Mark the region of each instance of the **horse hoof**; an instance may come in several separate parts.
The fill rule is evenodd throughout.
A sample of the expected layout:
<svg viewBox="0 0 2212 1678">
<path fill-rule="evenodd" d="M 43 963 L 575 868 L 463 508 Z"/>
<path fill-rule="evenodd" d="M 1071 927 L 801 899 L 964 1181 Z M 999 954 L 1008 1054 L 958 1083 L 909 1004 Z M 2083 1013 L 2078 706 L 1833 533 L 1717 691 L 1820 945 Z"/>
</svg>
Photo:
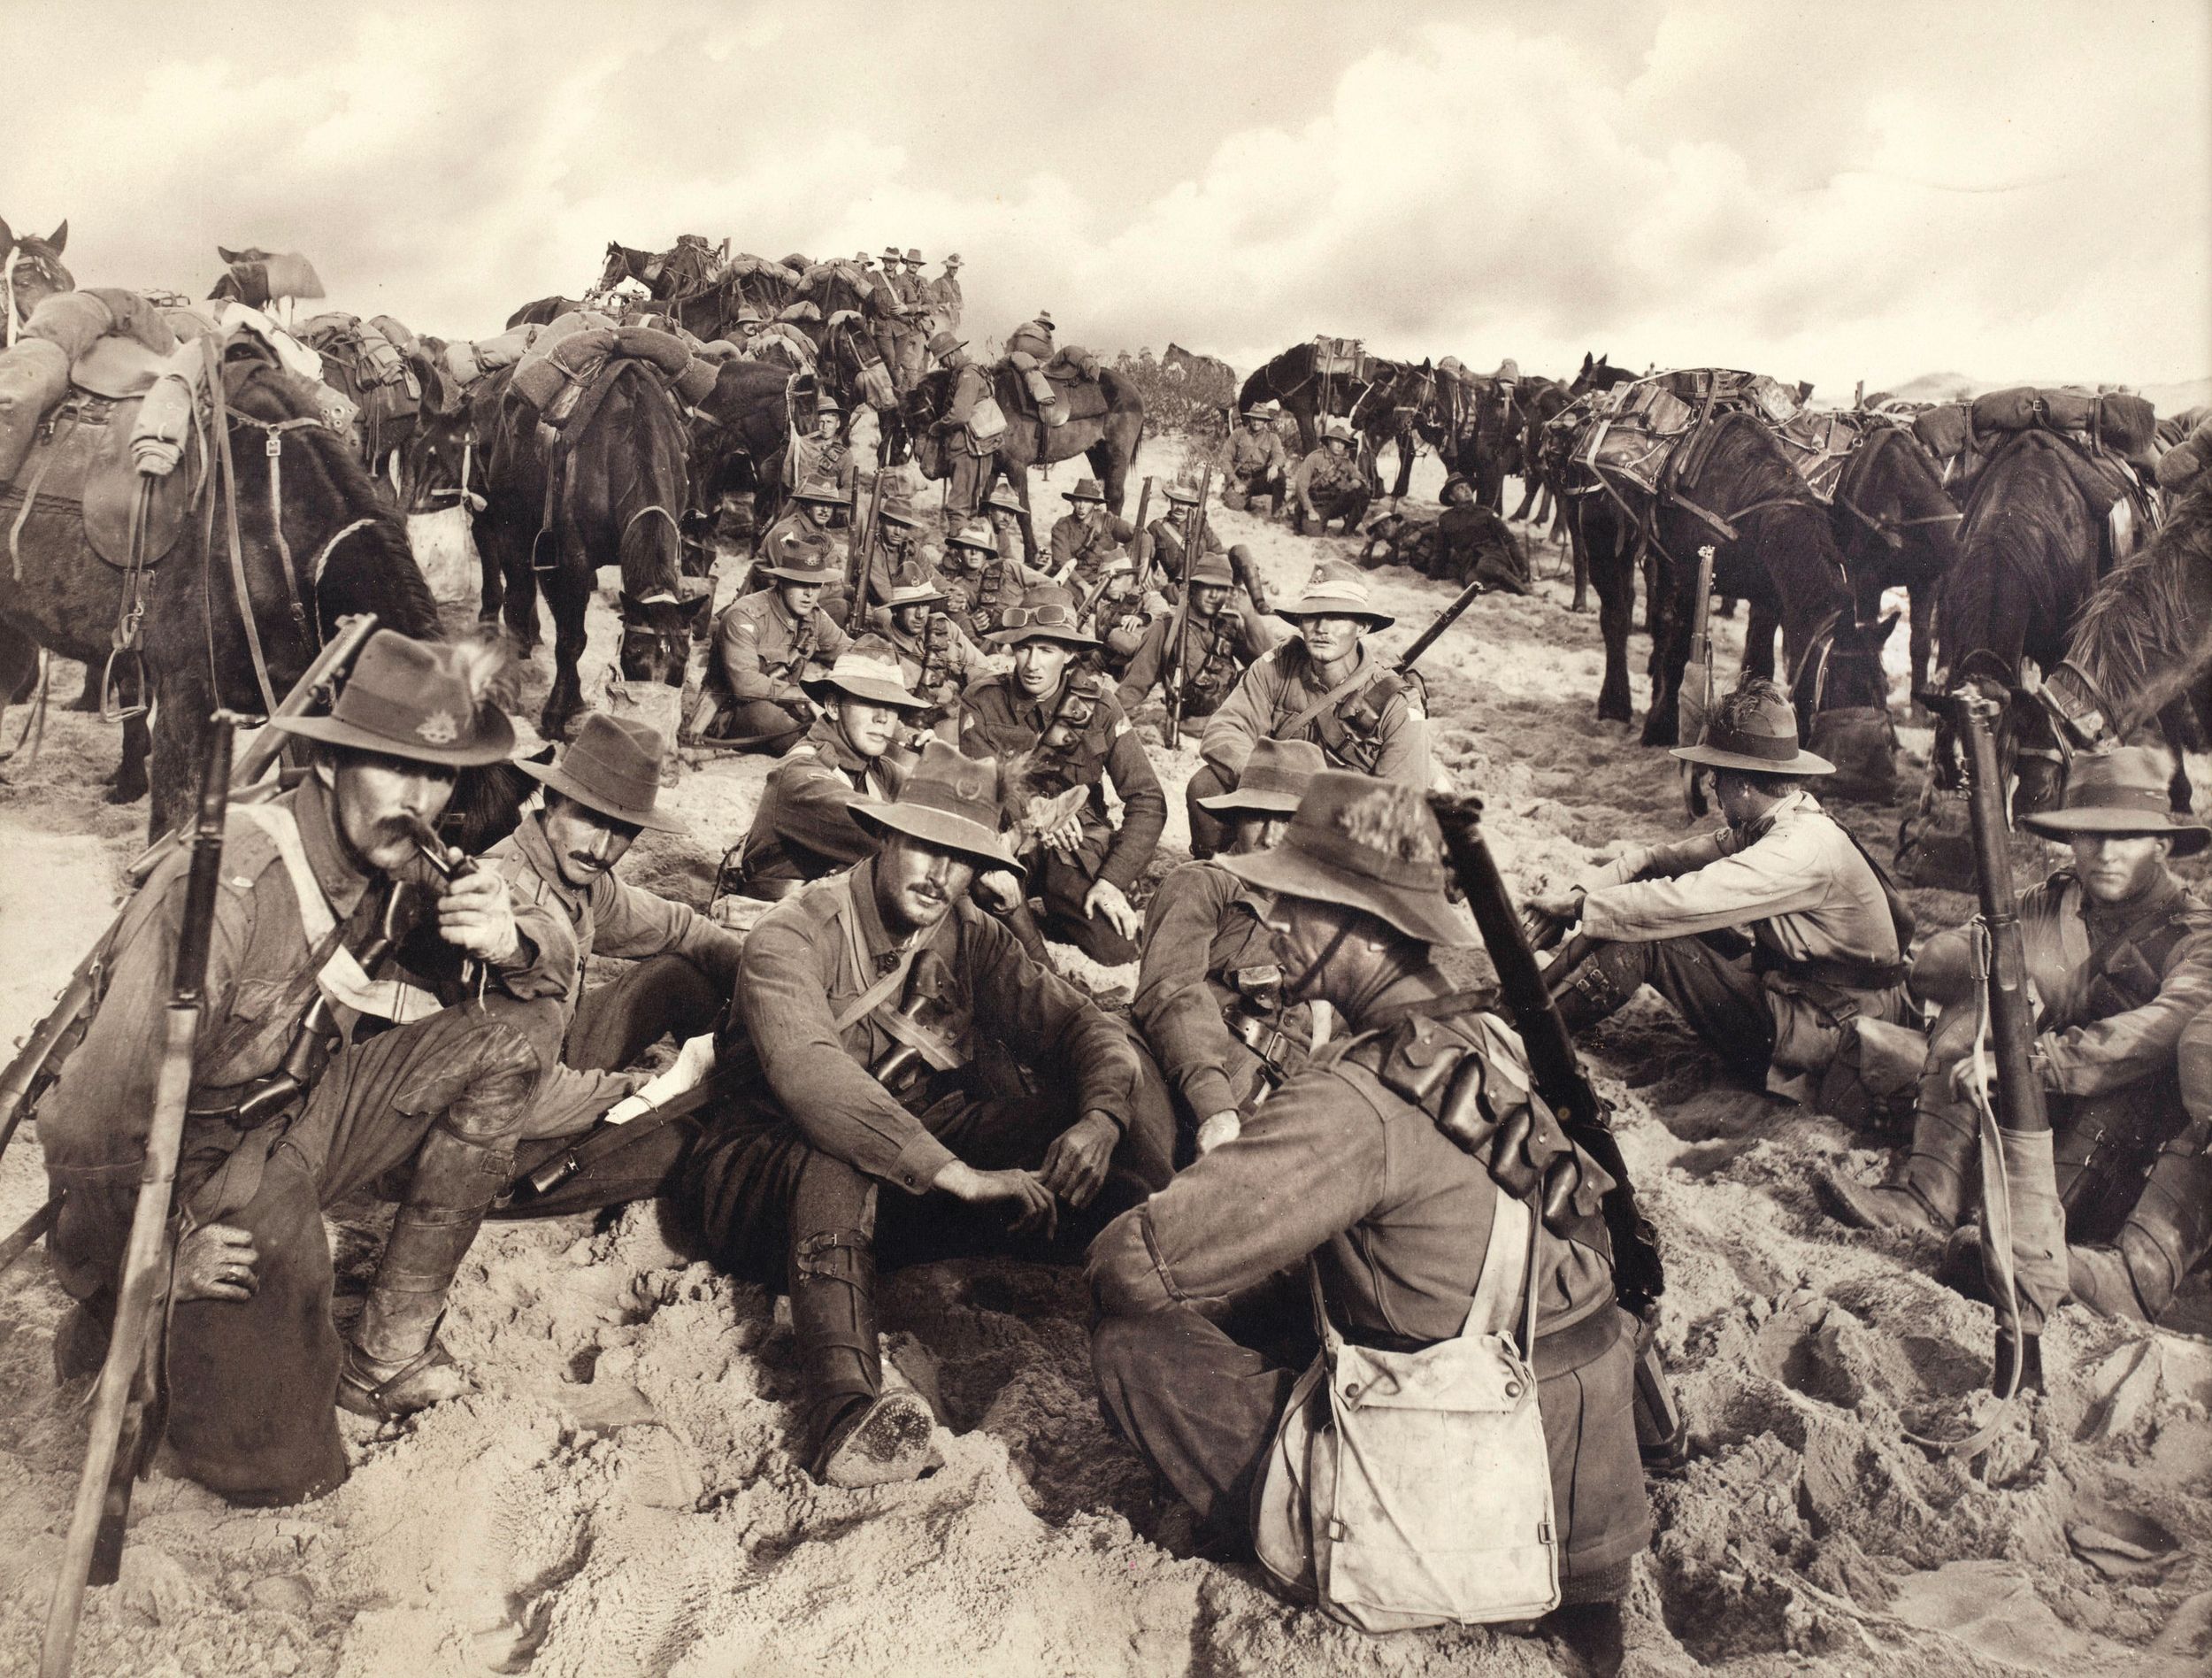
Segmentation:
<svg viewBox="0 0 2212 1678">
<path fill-rule="evenodd" d="M 134 804 L 148 796 L 149 788 L 143 781 L 134 788 L 121 783 L 113 783 L 104 796 L 105 803 L 119 806 Z"/>
</svg>

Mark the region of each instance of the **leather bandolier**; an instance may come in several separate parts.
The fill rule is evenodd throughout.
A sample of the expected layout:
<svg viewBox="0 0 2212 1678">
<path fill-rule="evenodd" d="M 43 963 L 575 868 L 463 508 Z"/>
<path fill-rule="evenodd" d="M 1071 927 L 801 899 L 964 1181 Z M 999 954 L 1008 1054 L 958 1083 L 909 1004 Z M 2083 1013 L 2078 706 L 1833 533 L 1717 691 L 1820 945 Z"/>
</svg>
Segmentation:
<svg viewBox="0 0 2212 1678">
<path fill-rule="evenodd" d="M 1382 750 L 1381 727 L 1392 700 L 1406 693 L 1409 708 L 1414 704 L 1406 681 L 1393 670 L 1379 671 L 1371 682 L 1317 715 L 1309 726 L 1311 735 L 1333 766 L 1373 775 Z"/>
<path fill-rule="evenodd" d="M 1207 716 L 1218 708 L 1240 673 L 1234 657 L 1237 643 L 1235 615 L 1225 604 L 1209 621 L 1200 663 L 1186 675 L 1181 672 L 1172 673 L 1183 689 L 1182 710 L 1188 716 Z"/>
</svg>

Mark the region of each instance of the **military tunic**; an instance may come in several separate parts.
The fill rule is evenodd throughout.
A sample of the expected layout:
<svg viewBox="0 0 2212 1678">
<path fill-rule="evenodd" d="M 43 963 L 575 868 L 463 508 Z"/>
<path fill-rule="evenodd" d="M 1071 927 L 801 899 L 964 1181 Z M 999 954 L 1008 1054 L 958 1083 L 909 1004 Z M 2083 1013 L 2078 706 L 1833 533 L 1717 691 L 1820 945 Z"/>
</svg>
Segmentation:
<svg viewBox="0 0 2212 1678">
<path fill-rule="evenodd" d="M 874 853 L 880 841 L 850 819 L 850 807 L 862 801 L 885 802 L 895 796 L 896 781 L 881 760 L 867 760 L 856 752 L 832 715 L 818 717 L 803 739 L 769 775 L 739 862 L 745 891 L 758 897 L 782 898 L 802 883 L 848 866 Z"/>
<path fill-rule="evenodd" d="M 1049 571 L 1055 579 L 1064 583 L 1071 580 L 1086 590 L 1096 585 L 1098 571 L 1107 559 L 1135 539 L 1135 527 L 1117 515 L 1106 514 L 1094 527 L 1081 513 L 1071 512 L 1056 522 L 1049 535 Z"/>
</svg>

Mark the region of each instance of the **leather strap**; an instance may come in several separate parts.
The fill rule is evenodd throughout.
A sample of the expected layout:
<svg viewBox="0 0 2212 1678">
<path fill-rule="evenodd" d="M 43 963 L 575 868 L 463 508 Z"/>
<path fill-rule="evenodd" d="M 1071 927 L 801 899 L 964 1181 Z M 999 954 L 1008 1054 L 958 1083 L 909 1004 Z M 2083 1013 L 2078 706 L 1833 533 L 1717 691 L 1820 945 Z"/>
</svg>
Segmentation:
<svg viewBox="0 0 2212 1678">
<path fill-rule="evenodd" d="M 1295 739 L 1314 720 L 1348 697 L 1379 679 L 1385 673 L 1374 669 L 1363 649 L 1362 663 L 1353 675 L 1332 688 L 1295 713 L 1274 731 L 1271 737 L 1283 740 Z"/>
<path fill-rule="evenodd" d="M 237 610 L 267 714 L 273 716 L 280 708 L 261 643 L 243 558 L 238 516 L 235 470 L 230 439 L 230 420 L 217 334 L 203 339 L 204 365 L 213 412 L 211 428 L 216 443 L 222 481 L 219 494 L 223 500 L 229 565 Z"/>
</svg>

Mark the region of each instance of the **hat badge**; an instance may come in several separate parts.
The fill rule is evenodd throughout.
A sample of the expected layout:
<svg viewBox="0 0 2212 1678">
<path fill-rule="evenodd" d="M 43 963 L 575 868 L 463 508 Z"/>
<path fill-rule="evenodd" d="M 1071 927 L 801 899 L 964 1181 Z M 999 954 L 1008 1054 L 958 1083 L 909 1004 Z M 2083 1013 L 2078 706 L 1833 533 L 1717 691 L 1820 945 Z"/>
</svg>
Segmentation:
<svg viewBox="0 0 2212 1678">
<path fill-rule="evenodd" d="M 984 790 L 982 779 L 979 773 L 964 773 L 958 779 L 956 788 L 956 796 L 964 800 L 971 800 L 981 797 Z"/>
<path fill-rule="evenodd" d="M 428 714 L 415 728 L 414 733 L 426 743 L 437 746 L 449 745 L 459 737 L 459 728 L 457 720 L 449 711 L 440 710 Z"/>
</svg>

